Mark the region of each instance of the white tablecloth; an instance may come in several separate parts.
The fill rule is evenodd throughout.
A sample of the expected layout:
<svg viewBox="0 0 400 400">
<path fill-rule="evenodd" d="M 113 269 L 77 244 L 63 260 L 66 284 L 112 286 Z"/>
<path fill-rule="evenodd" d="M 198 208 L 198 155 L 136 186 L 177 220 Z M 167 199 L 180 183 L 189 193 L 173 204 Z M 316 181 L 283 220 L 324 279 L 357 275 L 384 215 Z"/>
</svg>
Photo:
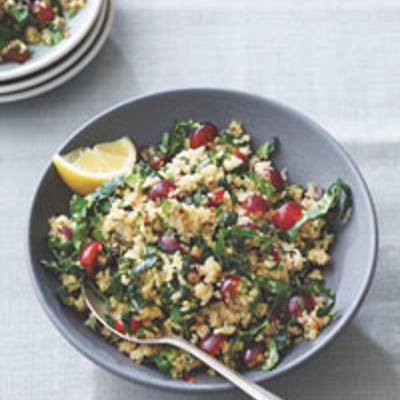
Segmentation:
<svg viewBox="0 0 400 400">
<path fill-rule="evenodd" d="M 158 392 L 125 382 L 103 371 L 84 358 L 67 343 L 47 320 L 33 293 L 25 264 L 26 221 L 31 197 L 40 175 L 55 150 L 73 130 L 94 115 L 117 102 L 136 95 L 175 87 L 212 86 L 241 89 L 265 95 L 296 107 L 321 123 L 344 144 L 358 163 L 370 186 L 377 205 L 381 231 L 381 247 L 377 273 L 370 293 L 359 315 L 333 345 L 300 368 L 268 383 L 268 387 L 289 400 L 398 400 L 400 391 L 400 322 L 399 178 L 400 122 L 399 113 L 400 91 L 399 55 L 400 45 L 400 2 L 396 0 L 291 0 L 116 0 L 117 14 L 111 37 L 101 54 L 83 73 L 66 85 L 44 96 L 16 104 L 0 106 L 0 300 L 0 400 L 156 400 L 180 400 L 186 396 Z M 194 396 L 193 398 L 223 400 L 228 395 Z M 228 396 L 233 399 L 245 398 L 239 393 Z"/>
</svg>

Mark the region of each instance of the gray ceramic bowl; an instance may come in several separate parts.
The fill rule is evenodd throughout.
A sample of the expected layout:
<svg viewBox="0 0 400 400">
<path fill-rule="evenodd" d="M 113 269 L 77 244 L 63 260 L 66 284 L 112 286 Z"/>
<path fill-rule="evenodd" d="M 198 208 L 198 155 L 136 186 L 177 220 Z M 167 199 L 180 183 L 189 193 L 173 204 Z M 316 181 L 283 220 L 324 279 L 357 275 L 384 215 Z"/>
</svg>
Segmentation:
<svg viewBox="0 0 400 400">
<path fill-rule="evenodd" d="M 333 252 L 335 267 L 327 276 L 327 285 L 337 292 L 337 308 L 342 315 L 325 330 L 317 341 L 301 343 L 290 352 L 272 372 L 254 371 L 247 374 L 250 379 L 259 382 L 279 375 L 300 364 L 328 344 L 352 318 L 364 299 L 373 275 L 377 251 L 377 223 L 371 198 L 362 176 L 343 148 L 322 128 L 294 110 L 264 98 L 234 91 L 207 89 L 188 89 L 156 94 L 132 100 L 117 106 L 95 118 L 76 132 L 59 151 L 66 152 L 83 145 L 91 145 L 101 141 L 118 138 L 125 135 L 132 137 L 138 146 L 154 144 L 159 141 L 161 133 L 167 130 L 175 118 L 189 118 L 212 121 L 221 127 L 225 126 L 233 119 L 244 121 L 247 129 L 253 134 L 255 145 L 263 143 L 266 137 L 278 136 L 281 144 L 275 159 L 280 168 L 287 168 L 291 182 L 316 182 L 327 185 L 340 177 L 350 185 L 354 195 L 354 214 L 352 220 L 340 233 Z M 63 306 L 55 294 L 57 283 L 53 276 L 41 266 L 40 260 L 51 258 L 46 246 L 48 227 L 47 220 L 52 214 L 67 212 L 70 193 L 60 180 L 54 168 L 49 164 L 37 190 L 32 207 L 29 229 L 29 247 L 30 269 L 34 285 L 40 301 L 52 321 L 70 343 L 86 356 L 102 367 L 126 379 L 150 386 L 184 392 L 201 392 L 225 389 L 232 387 L 220 378 L 199 375 L 197 385 L 189 384 L 179 380 L 173 380 L 149 367 L 136 365 L 97 335 L 82 324 L 80 316 Z"/>
</svg>

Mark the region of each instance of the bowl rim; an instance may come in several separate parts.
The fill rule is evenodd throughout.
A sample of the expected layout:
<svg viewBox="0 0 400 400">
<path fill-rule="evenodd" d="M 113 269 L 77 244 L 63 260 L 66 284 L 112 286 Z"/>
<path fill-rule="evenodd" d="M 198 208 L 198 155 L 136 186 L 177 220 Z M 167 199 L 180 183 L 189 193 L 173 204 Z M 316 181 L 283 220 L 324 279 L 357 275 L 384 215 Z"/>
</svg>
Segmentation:
<svg viewBox="0 0 400 400">
<path fill-rule="evenodd" d="M 367 200 L 367 216 L 372 226 L 372 241 L 373 245 L 368 251 L 367 272 L 346 314 L 341 317 L 333 328 L 327 334 L 322 341 L 317 342 L 315 346 L 282 368 L 266 372 L 263 376 L 256 377 L 253 381 L 260 383 L 279 376 L 297 367 L 333 342 L 343 330 L 353 319 L 363 303 L 371 285 L 375 272 L 378 253 L 378 223 L 374 203 L 369 189 L 365 180 L 356 164 L 342 145 L 321 126 L 300 112 L 282 103 L 261 95 L 238 90 L 208 87 L 189 87 L 155 92 L 129 98 L 99 113 L 76 129 L 72 133 L 56 151 L 61 152 L 90 125 L 121 108 L 133 103 L 167 95 L 187 95 L 200 93 L 207 94 L 217 94 L 242 97 L 268 103 L 273 106 L 291 114 L 317 131 L 345 158 Z M 26 243 L 29 273 L 36 295 L 38 299 L 52 323 L 64 337 L 71 344 L 82 354 L 96 364 L 115 375 L 125 379 L 154 389 L 191 394 L 219 392 L 231 390 L 235 387 L 228 382 L 209 383 L 200 385 L 189 384 L 181 380 L 174 379 L 163 381 L 157 379 L 147 380 L 142 377 L 126 373 L 125 369 L 115 364 L 111 365 L 100 357 L 90 352 L 80 341 L 74 331 L 67 329 L 47 303 L 46 298 L 40 288 L 39 280 L 33 269 L 32 244 L 30 240 L 30 233 L 32 228 L 33 210 L 39 189 L 42 185 L 52 166 L 51 161 L 45 169 L 40 178 L 36 187 L 30 203 L 30 209 L 27 227 Z"/>
</svg>

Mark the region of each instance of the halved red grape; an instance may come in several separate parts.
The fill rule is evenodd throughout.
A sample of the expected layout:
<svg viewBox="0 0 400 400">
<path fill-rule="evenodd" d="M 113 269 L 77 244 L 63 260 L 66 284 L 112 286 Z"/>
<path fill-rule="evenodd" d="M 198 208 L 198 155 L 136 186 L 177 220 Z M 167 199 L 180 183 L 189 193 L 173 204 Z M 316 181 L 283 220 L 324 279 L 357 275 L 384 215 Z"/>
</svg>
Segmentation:
<svg viewBox="0 0 400 400">
<path fill-rule="evenodd" d="M 222 335 L 218 335 L 212 334 L 208 336 L 207 336 L 200 341 L 199 343 L 199 347 L 204 351 L 208 353 L 213 356 L 216 356 L 221 350 L 222 345 L 225 339 Z"/>
<path fill-rule="evenodd" d="M 252 368 L 259 364 L 263 361 L 264 348 L 261 344 L 257 343 L 253 343 L 248 346 L 245 349 L 243 353 L 243 361 L 245 365 L 249 368 Z"/>
<path fill-rule="evenodd" d="M 162 157 L 158 155 L 154 155 L 149 161 L 148 163 L 151 168 L 157 170 L 161 169 L 162 167 L 165 163 L 165 159 Z"/>
<path fill-rule="evenodd" d="M 229 275 L 222 281 L 220 290 L 225 300 L 227 300 L 236 294 L 238 291 L 241 279 L 240 276 L 236 275 Z"/>
<path fill-rule="evenodd" d="M 223 188 L 218 188 L 212 195 L 212 196 L 209 201 L 209 205 L 213 206 L 217 206 L 223 203 L 224 196 L 225 192 L 225 189 Z"/>
<path fill-rule="evenodd" d="M 262 197 L 258 195 L 254 194 L 252 195 L 251 195 L 244 201 L 242 205 L 245 209 L 251 213 L 262 213 L 266 212 L 269 208 L 269 205 L 267 201 Z"/>
<path fill-rule="evenodd" d="M 270 254 L 274 261 L 278 262 L 280 259 L 280 251 L 278 247 L 272 244 L 270 246 Z"/>
<path fill-rule="evenodd" d="M 120 321 L 116 320 L 114 320 L 113 326 L 113 330 L 114 329 L 120 333 L 122 334 L 126 334 L 126 332 L 124 328 L 122 323 Z"/>
<path fill-rule="evenodd" d="M 149 199 L 154 200 L 158 198 L 164 198 L 168 197 L 169 193 L 175 189 L 175 184 L 170 180 L 162 180 L 154 185 L 149 191 L 147 195 Z"/>
<path fill-rule="evenodd" d="M 131 334 L 135 334 L 141 325 L 141 321 L 139 321 L 133 317 L 131 317 L 130 326 L 130 328 Z"/>
<path fill-rule="evenodd" d="M 81 266 L 85 268 L 87 276 L 92 277 L 94 276 L 95 270 L 96 265 L 98 256 L 101 254 L 103 246 L 101 242 L 97 241 L 93 241 L 84 246 L 80 254 L 80 262 Z"/>
<path fill-rule="evenodd" d="M 21 51 L 18 47 L 14 47 L 10 49 L 4 54 L 4 59 L 8 61 L 14 62 L 18 64 L 22 64 L 26 62 L 29 58 L 30 56 L 30 52 L 28 49 Z"/>
<path fill-rule="evenodd" d="M 45 5 L 44 6 L 42 2 L 35 1 L 32 6 L 31 10 L 39 24 L 43 26 L 48 22 L 54 19 L 55 15 L 55 14 L 51 5 Z"/>
<path fill-rule="evenodd" d="M 251 222 L 247 222 L 239 226 L 241 227 L 241 228 L 246 230 L 250 230 L 254 232 L 257 231 L 257 225 L 255 223 Z"/>
<path fill-rule="evenodd" d="M 66 227 L 61 227 L 63 228 L 60 228 L 59 232 L 62 237 L 65 241 L 71 241 L 73 236 L 72 230 L 70 228 Z"/>
<path fill-rule="evenodd" d="M 218 128 L 213 124 L 209 122 L 205 122 L 192 133 L 190 139 L 190 144 L 192 149 L 195 149 L 200 147 L 206 145 L 206 143 L 213 140 L 218 134 Z"/>
<path fill-rule="evenodd" d="M 293 201 L 289 201 L 283 205 L 275 211 L 272 217 L 272 221 L 276 228 L 283 230 L 287 230 L 291 228 L 301 217 L 302 213 L 302 209 L 300 205 Z"/>
<path fill-rule="evenodd" d="M 163 251 L 169 254 L 172 254 L 180 250 L 180 245 L 179 243 L 174 237 L 166 235 L 163 235 L 160 239 L 158 244 Z"/>
<path fill-rule="evenodd" d="M 248 156 L 246 154 L 242 153 L 240 149 L 236 148 L 233 151 L 234 156 L 240 159 L 246 167 L 249 167 L 250 163 Z"/>
<path fill-rule="evenodd" d="M 271 183 L 278 191 L 282 191 L 284 189 L 285 185 L 285 183 L 280 174 L 274 169 L 270 169 L 266 171 L 266 177 Z"/>
<path fill-rule="evenodd" d="M 298 317 L 302 314 L 303 308 L 309 313 L 313 311 L 315 307 L 315 301 L 313 297 L 311 295 L 307 294 L 304 294 L 300 295 L 296 295 L 290 298 L 288 302 L 287 303 L 287 311 L 290 316 Z"/>
</svg>

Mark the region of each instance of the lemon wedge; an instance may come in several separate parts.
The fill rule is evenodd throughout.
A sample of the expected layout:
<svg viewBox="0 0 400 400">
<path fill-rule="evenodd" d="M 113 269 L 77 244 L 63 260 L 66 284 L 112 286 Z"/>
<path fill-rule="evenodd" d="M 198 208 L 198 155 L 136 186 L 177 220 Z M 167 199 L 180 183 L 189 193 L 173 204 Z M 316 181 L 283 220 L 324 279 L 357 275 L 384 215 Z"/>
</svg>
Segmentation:
<svg viewBox="0 0 400 400">
<path fill-rule="evenodd" d="M 129 174 L 135 164 L 137 152 L 135 146 L 129 138 L 124 137 L 115 141 L 97 144 L 93 148 L 85 147 L 77 149 L 65 155 L 56 154 L 53 158 L 53 163 L 65 184 L 74 192 L 80 195 L 86 195 L 92 192 L 106 181 L 121 175 Z"/>
</svg>

